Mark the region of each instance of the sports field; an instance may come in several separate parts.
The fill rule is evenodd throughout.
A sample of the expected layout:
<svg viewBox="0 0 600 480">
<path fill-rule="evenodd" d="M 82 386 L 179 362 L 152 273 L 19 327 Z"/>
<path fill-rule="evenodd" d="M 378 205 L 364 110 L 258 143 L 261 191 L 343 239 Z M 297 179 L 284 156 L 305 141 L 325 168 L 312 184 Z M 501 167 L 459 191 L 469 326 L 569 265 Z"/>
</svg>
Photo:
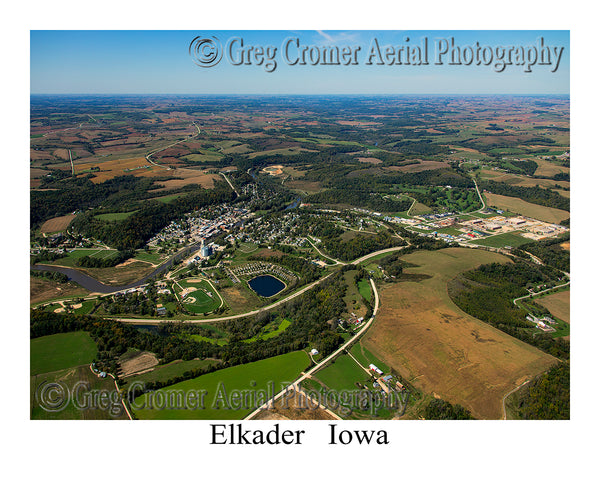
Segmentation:
<svg viewBox="0 0 600 480">
<path fill-rule="evenodd" d="M 255 405 L 261 403 L 261 396 L 273 394 L 268 385 L 272 382 L 276 394 L 285 384 L 293 382 L 308 365 L 310 361 L 305 352 L 297 351 L 278 356 L 221 370 L 179 383 L 172 386 L 142 395 L 135 400 L 132 408 L 139 419 L 241 419 L 254 410 Z M 158 401 L 169 396 L 176 397 L 184 396 L 190 392 L 201 392 L 197 395 L 202 396 L 201 391 L 205 391 L 203 404 L 194 405 L 190 402 L 183 405 L 189 408 L 172 409 L 168 408 L 150 408 L 152 401 Z M 235 391 L 248 400 L 238 405 L 234 404 Z"/>
<path fill-rule="evenodd" d="M 459 273 L 485 263 L 509 261 L 507 257 L 488 251 L 454 248 L 435 251 L 418 251 L 405 256 L 403 260 L 420 266 L 405 269 L 406 273 L 428 274 L 432 277 L 416 282 L 408 281 L 383 285 L 380 290 L 381 307 L 374 323 L 362 342 L 374 354 L 425 393 L 439 395 L 445 400 L 465 406 L 478 418 L 494 419 L 502 416 L 502 397 L 520 383 L 546 370 L 556 359 L 466 314 L 453 303 L 447 294 L 447 283 Z"/>
<path fill-rule="evenodd" d="M 198 282 L 188 281 L 179 282 L 183 288 L 189 289 L 187 294 L 182 301 L 186 309 L 193 313 L 207 313 L 213 311 L 221 305 L 221 300 L 219 296 L 212 286 L 205 280 Z"/>
<path fill-rule="evenodd" d="M 40 337 L 30 340 L 30 374 L 34 375 L 61 370 L 67 368 L 91 363 L 97 354 L 97 347 L 94 341 L 90 337 L 88 333 L 79 331 L 75 332 L 63 333 Z"/>
<path fill-rule="evenodd" d="M 570 213 L 567 211 L 535 204 L 527 202 L 519 198 L 493 194 L 485 192 L 486 204 L 496 208 L 506 210 L 547 222 L 554 223 L 558 223 L 570 217 Z"/>
</svg>

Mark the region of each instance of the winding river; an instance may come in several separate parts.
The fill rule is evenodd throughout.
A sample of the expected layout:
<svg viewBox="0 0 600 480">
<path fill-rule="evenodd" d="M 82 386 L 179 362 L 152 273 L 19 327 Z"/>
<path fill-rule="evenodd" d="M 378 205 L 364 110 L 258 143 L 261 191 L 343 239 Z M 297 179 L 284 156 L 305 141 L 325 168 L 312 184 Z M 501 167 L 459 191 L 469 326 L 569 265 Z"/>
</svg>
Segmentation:
<svg viewBox="0 0 600 480">
<path fill-rule="evenodd" d="M 176 254 L 160 265 L 151 272 L 135 282 L 125 285 L 110 285 L 102 283 L 94 278 L 79 270 L 72 268 L 62 266 L 44 265 L 31 265 L 32 270 L 42 271 L 59 272 L 68 276 L 69 280 L 75 282 L 84 288 L 92 292 L 107 294 L 114 293 L 119 291 L 137 287 L 146 283 L 151 279 L 161 274 L 170 268 L 173 263 L 183 257 L 188 256 L 201 248 L 201 242 L 198 242 L 188 247 L 183 251 Z"/>
</svg>

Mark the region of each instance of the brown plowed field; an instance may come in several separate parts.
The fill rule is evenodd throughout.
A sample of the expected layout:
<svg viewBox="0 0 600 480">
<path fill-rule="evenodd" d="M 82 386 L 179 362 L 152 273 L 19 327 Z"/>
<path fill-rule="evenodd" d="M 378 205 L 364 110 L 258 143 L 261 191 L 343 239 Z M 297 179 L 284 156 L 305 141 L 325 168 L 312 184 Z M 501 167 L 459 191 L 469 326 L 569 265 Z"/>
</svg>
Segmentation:
<svg viewBox="0 0 600 480">
<path fill-rule="evenodd" d="M 403 259 L 420 267 L 406 268 L 406 272 L 427 274 L 433 277 L 417 282 L 408 281 L 383 285 L 380 290 L 381 307 L 374 324 L 367 333 L 363 343 L 373 353 L 424 392 L 441 396 L 445 400 L 466 406 L 476 418 L 495 419 L 502 417 L 502 397 L 526 379 L 530 379 L 549 368 L 556 359 L 510 336 L 463 312 L 452 302 L 447 293 L 447 283 L 459 273 L 485 263 L 509 261 L 505 256 L 482 250 L 450 248 L 436 251 L 420 251 L 407 255 Z"/>
</svg>

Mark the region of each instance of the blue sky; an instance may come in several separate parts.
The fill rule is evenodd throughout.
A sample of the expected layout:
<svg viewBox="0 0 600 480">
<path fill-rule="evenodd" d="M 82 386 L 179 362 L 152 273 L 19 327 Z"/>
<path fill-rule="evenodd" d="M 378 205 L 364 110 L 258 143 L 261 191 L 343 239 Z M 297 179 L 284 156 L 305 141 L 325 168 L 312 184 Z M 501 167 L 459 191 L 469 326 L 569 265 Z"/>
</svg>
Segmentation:
<svg viewBox="0 0 600 480">
<path fill-rule="evenodd" d="M 93 93 L 116 94 L 120 93 L 227 94 L 517 94 L 568 94 L 570 64 L 569 31 L 273 31 L 30 31 L 30 93 Z M 443 65 L 434 65 L 437 41 L 452 38 L 457 46 L 502 46 L 535 46 L 541 36 L 547 46 L 565 47 L 557 70 L 553 73 L 548 65 L 533 65 L 531 73 L 525 73 L 523 66 L 511 65 L 500 73 L 495 72 L 492 65 L 449 65 L 449 55 L 442 57 Z M 232 37 L 242 37 L 245 45 L 277 47 L 275 58 L 277 66 L 273 72 L 266 72 L 264 65 L 232 65 L 225 51 L 219 64 L 207 69 L 197 66 L 188 52 L 189 43 L 197 36 L 218 38 L 224 51 Z M 284 39 L 298 37 L 301 46 L 361 46 L 357 56 L 359 64 L 345 66 L 287 65 L 282 54 Z M 383 51 L 383 46 L 422 45 L 423 37 L 429 40 L 429 66 L 399 65 L 365 65 L 374 37 Z M 296 58 L 298 50 L 291 48 L 292 58 Z"/>
</svg>

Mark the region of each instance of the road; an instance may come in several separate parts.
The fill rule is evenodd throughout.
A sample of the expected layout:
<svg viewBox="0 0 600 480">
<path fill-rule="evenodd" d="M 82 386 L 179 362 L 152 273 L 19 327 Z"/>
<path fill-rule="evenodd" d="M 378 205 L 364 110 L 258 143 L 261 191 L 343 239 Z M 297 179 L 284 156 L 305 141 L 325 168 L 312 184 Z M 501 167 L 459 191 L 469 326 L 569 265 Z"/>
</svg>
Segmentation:
<svg viewBox="0 0 600 480">
<path fill-rule="evenodd" d="M 239 194 L 233 185 L 225 174 L 224 172 L 220 172 L 220 173 L 225 179 L 231 188 L 235 193 L 236 194 L 236 198 L 239 197 Z"/>
<path fill-rule="evenodd" d="M 198 132 L 197 134 L 193 134 L 183 139 L 161 148 L 156 150 L 152 151 L 146 155 L 146 159 L 150 164 L 170 171 L 171 167 L 164 165 L 159 164 L 150 159 L 151 156 L 157 153 L 165 150 L 180 143 L 190 140 L 197 136 L 201 133 L 198 126 L 194 121 L 193 125 L 197 128 Z"/>
<path fill-rule="evenodd" d="M 515 306 L 517 301 L 528 298 L 533 298 L 531 297 L 537 296 L 552 290 L 564 287 L 570 285 L 570 280 L 565 283 L 557 286 L 551 287 L 541 291 L 516 298 L 512 301 Z"/>
<path fill-rule="evenodd" d="M 372 289 L 374 294 L 375 302 L 372 316 L 358 332 L 335 351 L 308 371 L 303 373 L 289 388 L 297 389 L 300 383 L 311 376 L 316 372 L 323 367 L 360 338 L 372 324 L 379 308 L 379 298 L 377 289 L 374 280 L 370 279 Z M 274 398 L 263 404 L 243 419 L 245 420 L 249 420 L 265 409 L 265 406 L 270 402 L 274 402 L 280 398 L 285 394 L 286 390 L 282 390 Z"/>
<path fill-rule="evenodd" d="M 69 157 L 71 165 L 72 173 L 72 175 L 76 175 L 74 173 L 74 168 L 72 156 L 71 150 L 69 148 L 68 153 L 69 151 Z"/>
<path fill-rule="evenodd" d="M 316 246 L 308 237 L 304 237 L 319 254 L 324 257 L 332 261 L 337 265 L 345 265 L 345 263 L 333 258 L 326 255 L 316 247 Z"/>
<path fill-rule="evenodd" d="M 482 212 L 486 207 L 485 201 L 484 201 L 477 184 L 474 178 L 473 181 L 475 185 L 476 190 L 479 196 L 480 200 L 482 204 L 482 208 L 478 210 L 478 212 Z"/>
<path fill-rule="evenodd" d="M 249 316 L 255 315 L 263 311 L 270 310 L 299 296 L 321 283 L 331 276 L 333 273 L 330 274 L 306 286 L 300 290 L 270 305 L 248 312 L 230 316 L 207 319 L 196 319 L 184 320 L 188 323 L 206 323 L 219 322 L 228 320 L 232 320 Z M 104 317 L 106 318 L 124 323 L 143 325 L 150 325 L 159 324 L 165 322 L 181 322 L 181 319 L 162 319 L 126 318 Z"/>
</svg>

